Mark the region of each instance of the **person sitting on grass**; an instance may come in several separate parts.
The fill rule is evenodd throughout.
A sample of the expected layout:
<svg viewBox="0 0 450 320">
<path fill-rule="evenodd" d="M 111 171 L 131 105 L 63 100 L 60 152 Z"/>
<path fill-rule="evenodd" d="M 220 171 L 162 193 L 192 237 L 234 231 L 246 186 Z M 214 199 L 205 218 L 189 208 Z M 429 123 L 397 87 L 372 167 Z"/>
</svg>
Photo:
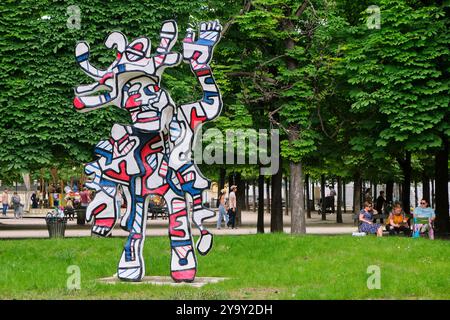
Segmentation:
<svg viewBox="0 0 450 320">
<path fill-rule="evenodd" d="M 371 202 L 365 200 L 364 204 L 364 208 L 360 211 L 359 216 L 359 220 L 361 223 L 360 227 L 360 231 L 369 234 L 377 234 L 378 237 L 382 237 L 382 228 L 383 228 L 381 224 L 375 223 L 372 221 L 374 212 L 373 207 Z"/>
<path fill-rule="evenodd" d="M 403 210 L 400 202 L 396 202 L 392 210 L 389 215 L 388 221 L 386 225 L 386 230 L 389 231 L 389 235 L 400 234 L 398 233 L 402 232 L 406 235 L 404 236 L 409 236 L 411 232 L 410 228 L 408 225 L 408 220 L 405 215 L 405 213 Z"/>
<path fill-rule="evenodd" d="M 420 233 L 428 232 L 429 238 L 434 239 L 433 223 L 435 219 L 435 214 L 434 210 L 430 207 L 428 207 L 428 201 L 425 199 L 421 199 L 420 206 L 415 208 L 413 214 L 415 222 L 414 223 L 414 229 L 415 237 L 418 237 Z"/>
</svg>

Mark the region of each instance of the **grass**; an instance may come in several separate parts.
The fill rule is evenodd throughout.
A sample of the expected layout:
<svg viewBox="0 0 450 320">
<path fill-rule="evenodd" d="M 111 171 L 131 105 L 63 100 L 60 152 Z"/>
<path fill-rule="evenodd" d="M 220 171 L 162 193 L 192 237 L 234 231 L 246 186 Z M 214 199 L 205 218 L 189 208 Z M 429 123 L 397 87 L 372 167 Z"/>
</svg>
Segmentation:
<svg viewBox="0 0 450 320">
<path fill-rule="evenodd" d="M 307 236 L 294 236 L 283 234 L 241 236 L 216 236 L 213 250 L 206 257 L 198 256 L 199 271 L 197 276 L 226 277 L 231 279 L 215 284 L 210 284 L 201 288 L 161 286 L 146 284 L 139 285 L 120 283 L 115 285 L 99 283 L 96 279 L 112 276 L 115 272 L 125 239 L 121 238 L 100 239 L 96 238 L 0 240 L 0 299 L 303 299 L 450 299 L 450 248 L 449 241 L 395 237 Z M 145 252 L 147 275 L 169 276 L 170 256 L 168 237 L 150 237 L 146 239 Z M 69 275 L 66 271 L 69 265 L 78 265 L 81 271 L 81 290 L 67 290 L 66 285 Z M 368 290 L 367 285 L 367 268 L 372 265 L 379 266 L 381 271 L 381 289 Z"/>
</svg>

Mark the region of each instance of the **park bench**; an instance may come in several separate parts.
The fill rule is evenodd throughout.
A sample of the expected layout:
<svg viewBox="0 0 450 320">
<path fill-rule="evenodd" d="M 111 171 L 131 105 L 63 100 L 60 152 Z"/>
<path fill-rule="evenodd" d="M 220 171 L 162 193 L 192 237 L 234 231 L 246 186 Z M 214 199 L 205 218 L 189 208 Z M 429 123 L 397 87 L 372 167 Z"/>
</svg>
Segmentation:
<svg viewBox="0 0 450 320">
<path fill-rule="evenodd" d="M 168 211 L 165 206 L 151 205 L 149 208 L 149 212 L 148 217 L 153 220 L 158 218 L 159 217 L 163 219 L 168 219 Z"/>
</svg>

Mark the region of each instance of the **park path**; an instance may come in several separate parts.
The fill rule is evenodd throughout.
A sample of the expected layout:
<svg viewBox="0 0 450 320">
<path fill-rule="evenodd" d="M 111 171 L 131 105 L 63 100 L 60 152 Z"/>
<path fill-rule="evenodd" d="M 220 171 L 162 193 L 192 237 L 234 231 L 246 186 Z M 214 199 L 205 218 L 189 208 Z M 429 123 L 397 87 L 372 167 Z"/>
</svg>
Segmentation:
<svg viewBox="0 0 450 320">
<path fill-rule="evenodd" d="M 14 219 L 12 212 L 9 212 L 7 217 L 0 217 L 0 239 L 43 238 L 48 238 L 48 233 L 44 217 L 45 216 L 39 213 L 32 215 L 26 213 L 23 219 Z M 335 214 L 327 215 L 327 221 L 322 221 L 320 216 L 315 212 L 312 212 L 312 218 L 306 221 L 307 226 L 306 230 L 308 234 L 350 234 L 357 230 L 353 223 L 352 214 L 343 214 L 344 224 L 337 224 Z M 257 213 L 250 211 L 242 211 L 242 224 L 236 229 L 229 229 L 222 226 L 221 230 L 216 229 L 216 218 L 210 219 L 208 222 L 204 223 L 214 235 L 243 235 L 256 234 Z M 155 220 L 148 219 L 147 223 L 146 236 L 164 236 L 168 235 L 168 220 L 159 218 Z M 86 223 L 86 225 L 82 226 L 77 225 L 76 221 L 68 221 L 67 227 L 65 233 L 65 237 L 85 237 L 90 236 L 90 225 Z M 125 237 L 129 234 L 116 225 L 111 236 L 115 237 Z M 284 227 L 284 232 L 290 233 L 290 216 L 283 215 Z M 265 230 L 266 233 L 270 233 L 270 214 L 264 214 Z M 192 225 L 193 236 L 199 236 L 198 230 Z"/>
</svg>

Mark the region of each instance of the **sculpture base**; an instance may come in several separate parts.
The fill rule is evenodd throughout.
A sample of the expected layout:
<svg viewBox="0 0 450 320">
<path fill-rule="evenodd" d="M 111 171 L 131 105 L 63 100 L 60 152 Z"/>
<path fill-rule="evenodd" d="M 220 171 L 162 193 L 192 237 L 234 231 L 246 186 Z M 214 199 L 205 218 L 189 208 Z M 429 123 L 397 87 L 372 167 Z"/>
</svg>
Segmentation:
<svg viewBox="0 0 450 320">
<path fill-rule="evenodd" d="M 143 278 L 141 282 L 129 282 L 123 281 L 119 279 L 116 276 L 98 279 L 99 282 L 110 284 L 123 283 L 138 284 L 136 285 L 143 284 L 168 285 L 173 286 L 182 286 L 201 287 L 207 284 L 213 283 L 217 283 L 228 279 L 229 278 L 211 277 L 196 277 L 194 281 L 190 283 L 183 282 L 179 283 L 174 282 L 172 278 L 168 276 L 147 276 Z"/>
</svg>

